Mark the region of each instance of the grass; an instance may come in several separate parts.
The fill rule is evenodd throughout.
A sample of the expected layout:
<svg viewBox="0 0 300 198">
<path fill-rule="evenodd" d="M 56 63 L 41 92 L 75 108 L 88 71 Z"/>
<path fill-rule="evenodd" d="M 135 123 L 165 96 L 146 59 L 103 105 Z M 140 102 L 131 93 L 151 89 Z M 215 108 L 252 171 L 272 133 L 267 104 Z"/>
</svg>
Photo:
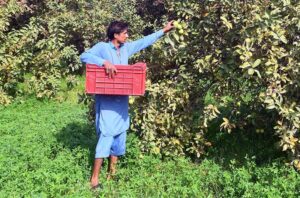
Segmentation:
<svg viewBox="0 0 300 198">
<path fill-rule="evenodd" d="M 246 145 L 247 139 L 239 141 L 238 136 L 229 136 L 222 134 L 215 138 L 215 147 L 209 151 L 209 155 L 198 164 L 191 162 L 187 159 L 182 158 L 173 160 L 167 159 L 163 161 L 157 157 L 141 153 L 138 147 L 139 142 L 134 134 L 129 134 L 127 144 L 127 155 L 120 160 L 118 171 L 114 181 L 105 181 L 105 174 L 102 170 L 101 179 L 104 185 L 104 190 L 100 192 L 91 192 L 88 182 L 93 161 L 96 138 L 93 126 L 89 124 L 86 118 L 87 107 L 66 100 L 62 102 L 52 101 L 38 101 L 34 99 L 28 99 L 21 103 L 15 103 L 7 107 L 0 107 L 0 197 L 145 197 L 288 197 L 299 197 L 300 182 L 298 173 L 291 168 L 285 165 L 283 159 L 276 155 L 260 164 L 252 157 L 262 147 L 251 147 L 251 142 Z M 241 153 L 239 157 L 234 157 L 237 153 Z"/>
</svg>

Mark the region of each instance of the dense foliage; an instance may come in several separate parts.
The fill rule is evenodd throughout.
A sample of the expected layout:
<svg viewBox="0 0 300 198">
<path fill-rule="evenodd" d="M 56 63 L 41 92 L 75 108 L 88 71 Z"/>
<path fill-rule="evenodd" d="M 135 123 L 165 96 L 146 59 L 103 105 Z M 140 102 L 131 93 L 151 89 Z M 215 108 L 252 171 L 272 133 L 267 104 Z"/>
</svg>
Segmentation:
<svg viewBox="0 0 300 198">
<path fill-rule="evenodd" d="M 280 137 L 279 145 L 291 154 L 295 166 L 300 167 L 298 159 L 299 141 L 300 108 L 299 93 L 299 56 L 299 36 L 300 21 L 299 12 L 300 6 L 299 1 L 255 1 L 250 4 L 240 1 L 191 1 L 187 2 L 174 0 L 164 4 L 167 13 L 160 16 L 178 20 L 184 31 L 178 30 L 165 37 L 164 41 L 155 46 L 153 50 L 145 56 L 150 64 L 151 79 L 148 83 L 148 92 L 145 98 L 139 98 L 136 102 L 133 111 L 134 118 L 132 123 L 134 131 L 141 131 L 144 149 L 167 155 L 182 155 L 189 153 L 198 157 L 205 152 L 206 147 L 212 144 L 205 139 L 208 125 L 217 124 L 221 129 L 230 133 L 241 130 L 247 133 L 265 133 L 271 136 L 275 135 Z M 139 107 L 142 102 L 142 108 Z"/>
<path fill-rule="evenodd" d="M 56 96 L 60 88 L 58 79 L 66 78 L 70 89 L 76 81 L 73 75 L 82 74 L 82 69 L 77 55 L 100 40 L 105 40 L 105 30 L 109 22 L 114 19 L 121 19 L 131 22 L 131 39 L 135 39 L 158 29 L 169 20 L 176 19 L 182 27 L 167 35 L 152 47 L 134 57 L 131 61 L 146 61 L 149 67 L 146 97 L 135 98 L 131 108 L 132 120 L 131 130 L 140 136 L 142 150 L 167 156 L 178 156 L 187 155 L 198 158 L 204 155 L 209 147 L 214 146 L 206 137 L 210 126 L 215 130 L 221 130 L 234 134 L 237 130 L 246 133 L 262 133 L 270 137 L 276 136 L 280 138 L 279 146 L 290 154 L 295 166 L 300 168 L 299 157 L 299 130 L 300 124 L 299 81 L 299 53 L 300 3 L 295 0 L 273 1 L 264 0 L 246 1 L 221 0 L 201 1 L 192 0 L 187 2 L 178 0 L 160 1 L 137 0 L 119 1 L 83 1 L 79 0 L 57 1 L 53 0 L 33 1 L 22 1 L 11 0 L 0 3 L 0 104 L 8 104 L 12 98 L 24 92 L 35 95 L 39 98 Z"/>
<path fill-rule="evenodd" d="M 121 18 L 130 22 L 133 30 L 137 29 L 143 25 L 134 11 L 134 3 L 130 1 L 126 3 L 120 1 L 113 3 L 110 1 L 86 1 L 78 0 L 58 1 L 54 0 L 32 1 L 24 1 L 10 0 L 1 4 L 0 11 L 0 104 L 8 104 L 11 98 L 21 94 L 25 91 L 25 94 L 33 94 L 40 98 L 50 98 L 55 96 L 60 88 L 59 85 L 59 79 L 66 78 L 71 86 L 76 83 L 73 75 L 82 73 L 82 65 L 78 57 L 81 52 L 86 48 L 106 38 L 106 26 L 114 19 Z M 18 85 L 21 81 L 25 84 L 26 90 L 22 90 Z"/>
<path fill-rule="evenodd" d="M 158 158 L 143 154 L 138 147 L 138 140 L 132 132 L 129 136 L 127 143 L 127 155 L 121 159 L 115 180 L 110 182 L 105 181 L 105 171 L 103 171 L 100 178 L 106 188 L 101 192 L 94 192 L 89 189 L 88 181 L 93 161 L 96 139 L 93 125 L 87 122 L 85 113 L 87 110 L 87 106 L 66 102 L 60 103 L 52 101 L 48 102 L 31 99 L 21 103 L 16 103 L 4 108 L 0 107 L 1 114 L 0 119 L 0 197 L 139 197 L 143 196 L 148 197 L 300 197 L 299 191 L 300 183 L 299 174 L 290 167 L 283 166 L 281 161 L 272 159 L 273 163 L 267 163 L 257 166 L 251 157 L 238 159 L 230 159 L 229 152 L 221 153 L 224 145 L 216 146 L 215 154 L 222 153 L 223 162 L 212 157 L 220 158 L 216 155 L 213 155 L 199 164 L 195 164 L 185 159 L 162 161 Z M 254 149 L 250 146 L 241 145 L 238 140 L 235 144 L 232 140 L 228 144 L 223 141 L 227 148 L 232 147 Z M 237 150 L 233 155 L 239 155 L 241 151 Z M 253 153 L 259 153 L 259 147 Z M 107 162 L 102 170 L 106 170 Z"/>
</svg>

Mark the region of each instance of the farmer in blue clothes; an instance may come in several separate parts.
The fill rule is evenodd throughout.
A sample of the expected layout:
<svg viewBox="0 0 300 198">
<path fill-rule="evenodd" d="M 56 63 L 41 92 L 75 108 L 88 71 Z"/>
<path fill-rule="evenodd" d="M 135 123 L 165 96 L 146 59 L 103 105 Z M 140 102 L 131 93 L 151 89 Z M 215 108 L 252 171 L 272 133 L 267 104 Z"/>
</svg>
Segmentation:
<svg viewBox="0 0 300 198">
<path fill-rule="evenodd" d="M 95 99 L 95 107 L 96 117 L 95 122 L 98 139 L 92 176 L 91 175 L 90 184 L 93 189 L 96 188 L 101 187 L 98 177 L 102 166 L 103 159 L 109 157 L 109 168 L 107 178 L 108 180 L 116 171 L 116 165 L 118 157 L 125 154 L 126 131 L 129 127 L 128 102 L 129 97 L 127 96 L 104 95 L 96 94 Z M 107 35 L 110 42 L 100 42 L 88 50 L 81 54 L 80 58 L 83 63 L 95 64 L 99 66 L 104 66 L 107 73 L 111 79 L 117 74 L 117 70 L 114 64 L 123 65 L 128 65 L 128 58 L 132 55 L 149 46 L 159 39 L 165 33 L 170 31 L 173 27 L 172 21 L 167 23 L 167 25 L 162 29 L 158 31 L 133 42 L 126 42 L 128 35 L 128 24 L 120 21 L 114 21 L 109 26 L 107 30 Z"/>
</svg>

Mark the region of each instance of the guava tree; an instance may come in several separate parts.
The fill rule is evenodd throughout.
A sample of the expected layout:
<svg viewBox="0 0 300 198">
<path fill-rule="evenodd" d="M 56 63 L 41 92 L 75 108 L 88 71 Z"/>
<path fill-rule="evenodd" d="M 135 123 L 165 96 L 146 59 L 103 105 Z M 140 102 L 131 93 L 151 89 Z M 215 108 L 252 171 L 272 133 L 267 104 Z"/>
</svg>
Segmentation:
<svg viewBox="0 0 300 198">
<path fill-rule="evenodd" d="M 220 129 L 233 134 L 235 129 L 280 136 L 282 149 L 288 151 L 291 155 L 295 165 L 300 168 L 298 159 L 299 145 L 300 103 L 299 98 L 299 56 L 299 30 L 300 26 L 299 15 L 300 5 L 298 1 L 254 1 L 250 4 L 240 1 L 223 0 L 219 1 L 181 1 L 173 0 L 163 4 L 167 12 L 160 15 L 164 20 L 175 19 L 177 30 L 165 37 L 163 41 L 153 47 L 151 51 L 145 52 L 145 59 L 152 64 L 149 67 L 150 77 L 148 83 L 148 91 L 145 98 L 137 98 L 134 104 L 132 130 L 140 132 L 144 149 L 167 155 L 180 155 L 191 154 L 198 157 L 205 152 L 205 147 L 211 144 L 205 140 L 204 135 L 211 120 L 218 123 Z"/>
</svg>

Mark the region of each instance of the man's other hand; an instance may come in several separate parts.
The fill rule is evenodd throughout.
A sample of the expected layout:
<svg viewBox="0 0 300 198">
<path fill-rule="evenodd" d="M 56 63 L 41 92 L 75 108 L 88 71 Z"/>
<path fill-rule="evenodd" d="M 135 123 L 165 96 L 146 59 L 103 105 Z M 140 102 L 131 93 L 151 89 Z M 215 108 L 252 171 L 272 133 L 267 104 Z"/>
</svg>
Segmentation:
<svg viewBox="0 0 300 198">
<path fill-rule="evenodd" d="M 115 66 L 111 63 L 109 61 L 105 61 L 104 63 L 104 67 L 106 72 L 107 75 L 108 73 L 109 78 L 113 78 L 116 73 L 117 75 L 117 70 Z"/>
</svg>

